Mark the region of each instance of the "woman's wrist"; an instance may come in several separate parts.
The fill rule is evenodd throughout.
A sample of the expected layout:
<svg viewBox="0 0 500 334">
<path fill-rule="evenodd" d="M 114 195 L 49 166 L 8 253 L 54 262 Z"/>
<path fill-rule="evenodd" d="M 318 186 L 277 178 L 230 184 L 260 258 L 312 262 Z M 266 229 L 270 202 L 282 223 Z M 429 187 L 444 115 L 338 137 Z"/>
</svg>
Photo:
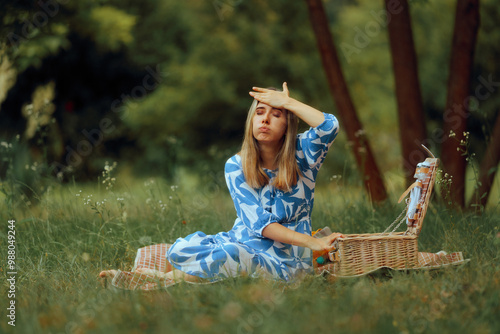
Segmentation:
<svg viewBox="0 0 500 334">
<path fill-rule="evenodd" d="M 308 236 L 307 241 L 305 245 L 305 247 L 306 247 L 313 250 L 317 248 L 318 240 L 318 239 L 311 236 Z"/>
<path fill-rule="evenodd" d="M 293 98 L 289 96 L 285 103 L 284 102 L 283 108 L 292 112 L 294 112 L 294 108 L 296 105 L 298 101 Z"/>
</svg>

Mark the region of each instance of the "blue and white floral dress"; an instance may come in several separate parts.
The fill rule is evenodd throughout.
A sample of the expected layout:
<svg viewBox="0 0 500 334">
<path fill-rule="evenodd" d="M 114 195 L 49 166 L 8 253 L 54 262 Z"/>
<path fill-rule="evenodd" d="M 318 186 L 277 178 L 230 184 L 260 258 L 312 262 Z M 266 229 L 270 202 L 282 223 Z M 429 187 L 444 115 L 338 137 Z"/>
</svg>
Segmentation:
<svg viewBox="0 0 500 334">
<path fill-rule="evenodd" d="M 288 281 L 303 274 L 312 272 L 312 251 L 307 248 L 294 246 L 269 239 L 262 235 L 263 229 L 271 223 L 277 222 L 294 231 L 311 235 L 311 216 L 314 200 L 314 193 L 316 176 L 334 139 L 336 138 L 339 128 L 337 119 L 332 114 L 325 114 L 325 122 L 297 136 L 297 145 L 296 158 L 302 174 L 297 183 L 288 193 L 274 188 L 271 184 L 277 172 L 272 170 L 264 170 L 271 180 L 269 184 L 259 189 L 254 189 L 247 184 L 242 169 L 240 155 L 234 155 L 225 164 L 225 179 L 236 209 L 237 216 L 232 230 L 208 236 L 202 232 L 196 232 L 184 238 L 177 239 L 167 252 L 167 260 L 176 268 L 186 273 L 213 281 L 243 274 L 255 275 L 263 273 Z"/>
</svg>

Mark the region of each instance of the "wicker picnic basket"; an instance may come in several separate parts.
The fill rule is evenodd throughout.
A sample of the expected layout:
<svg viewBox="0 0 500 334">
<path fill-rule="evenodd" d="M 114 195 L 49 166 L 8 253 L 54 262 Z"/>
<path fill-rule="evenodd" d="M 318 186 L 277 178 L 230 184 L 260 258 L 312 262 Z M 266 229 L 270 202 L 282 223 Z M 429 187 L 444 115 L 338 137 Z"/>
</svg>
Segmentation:
<svg viewBox="0 0 500 334">
<path fill-rule="evenodd" d="M 407 201 L 407 207 L 397 219 L 383 233 L 357 234 L 347 234 L 342 238 L 337 239 L 335 251 L 329 253 L 329 258 L 334 267 L 333 274 L 338 277 L 348 277 L 364 275 L 383 267 L 400 270 L 416 268 L 418 264 L 418 237 L 421 230 L 433 188 L 440 159 L 434 158 L 427 158 L 424 162 L 419 164 L 415 173 L 416 181 L 402 196 L 400 200 L 411 192 L 410 197 Z M 406 232 L 394 232 L 404 220 L 407 224 Z M 398 222 L 400 223 L 390 232 L 387 231 Z M 409 205 L 413 201 L 413 208 Z"/>
</svg>

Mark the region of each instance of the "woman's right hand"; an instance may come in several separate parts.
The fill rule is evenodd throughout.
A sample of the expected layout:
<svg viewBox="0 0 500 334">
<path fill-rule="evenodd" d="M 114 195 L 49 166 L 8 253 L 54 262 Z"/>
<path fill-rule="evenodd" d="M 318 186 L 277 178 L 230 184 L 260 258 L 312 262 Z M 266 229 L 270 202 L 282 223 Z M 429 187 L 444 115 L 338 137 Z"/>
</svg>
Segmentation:
<svg viewBox="0 0 500 334">
<path fill-rule="evenodd" d="M 309 248 L 314 251 L 325 252 L 329 252 L 335 249 L 333 245 L 334 241 L 338 238 L 340 237 L 344 237 L 344 235 L 340 233 L 333 233 L 325 237 L 319 238 L 314 238 L 315 242 L 311 243 L 310 247 Z"/>
</svg>

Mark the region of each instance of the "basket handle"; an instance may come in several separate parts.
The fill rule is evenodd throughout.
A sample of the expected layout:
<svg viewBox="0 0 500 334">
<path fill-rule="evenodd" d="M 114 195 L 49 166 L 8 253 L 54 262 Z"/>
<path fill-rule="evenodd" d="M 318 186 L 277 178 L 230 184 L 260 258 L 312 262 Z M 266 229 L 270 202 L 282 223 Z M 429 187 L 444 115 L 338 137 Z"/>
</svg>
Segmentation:
<svg viewBox="0 0 500 334">
<path fill-rule="evenodd" d="M 421 145 L 428 154 L 428 155 L 434 159 L 435 159 L 435 156 L 425 145 L 421 144 Z"/>
</svg>

